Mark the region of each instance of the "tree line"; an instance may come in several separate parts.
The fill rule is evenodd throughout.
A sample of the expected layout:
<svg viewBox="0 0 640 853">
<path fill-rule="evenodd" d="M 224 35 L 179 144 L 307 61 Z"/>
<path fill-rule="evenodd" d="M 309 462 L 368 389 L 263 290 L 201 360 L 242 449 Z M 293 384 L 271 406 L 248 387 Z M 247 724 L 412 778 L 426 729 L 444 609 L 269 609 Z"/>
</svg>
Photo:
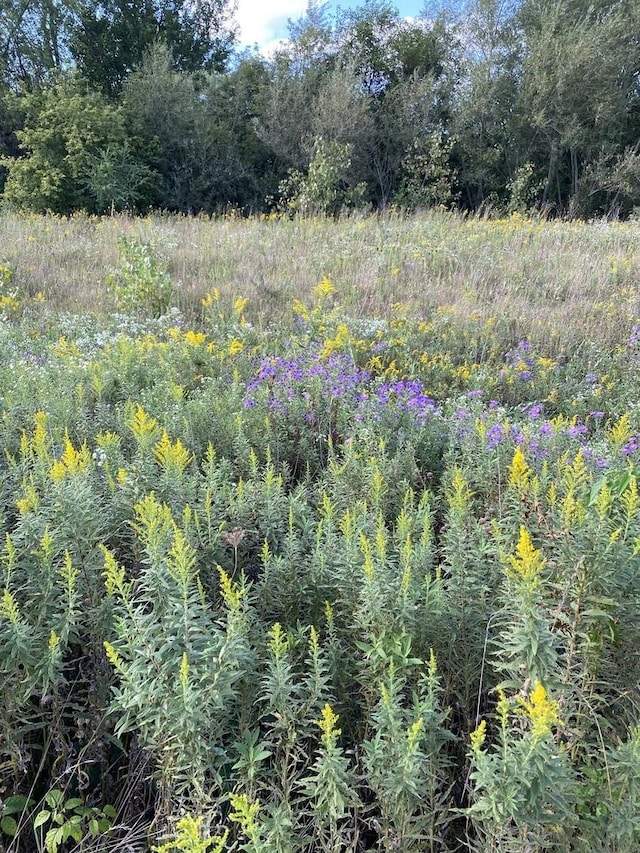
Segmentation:
<svg viewBox="0 0 640 853">
<path fill-rule="evenodd" d="M 310 0 L 305 16 L 289 24 L 289 39 L 270 57 L 237 48 L 231 0 L 7 0 L 0 6 L 0 187 L 4 208 L 60 213 L 161 209 L 179 212 L 268 211 L 337 214 L 346 208 L 411 209 L 441 205 L 469 210 L 532 211 L 564 216 L 630 215 L 640 206 L 640 4 L 635 0 L 473 0 L 457 6 L 425 7 L 419 16 L 406 21 L 387 0 L 369 0 L 357 9 L 333 12 L 317 0 Z"/>
</svg>

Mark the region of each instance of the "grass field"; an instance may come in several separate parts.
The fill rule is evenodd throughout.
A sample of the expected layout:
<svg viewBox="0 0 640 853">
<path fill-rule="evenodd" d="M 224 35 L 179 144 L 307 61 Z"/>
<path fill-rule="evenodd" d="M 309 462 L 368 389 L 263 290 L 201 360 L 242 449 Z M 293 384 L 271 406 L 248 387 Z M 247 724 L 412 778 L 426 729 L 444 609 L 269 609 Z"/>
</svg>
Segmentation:
<svg viewBox="0 0 640 853">
<path fill-rule="evenodd" d="M 640 412 L 640 224 L 471 219 L 435 214 L 330 220 L 0 218 L 1 581 L 0 616 L 0 842 L 8 853 L 39 851 L 246 851 L 277 853 L 357 851 L 636 852 L 640 847 Z"/>
</svg>

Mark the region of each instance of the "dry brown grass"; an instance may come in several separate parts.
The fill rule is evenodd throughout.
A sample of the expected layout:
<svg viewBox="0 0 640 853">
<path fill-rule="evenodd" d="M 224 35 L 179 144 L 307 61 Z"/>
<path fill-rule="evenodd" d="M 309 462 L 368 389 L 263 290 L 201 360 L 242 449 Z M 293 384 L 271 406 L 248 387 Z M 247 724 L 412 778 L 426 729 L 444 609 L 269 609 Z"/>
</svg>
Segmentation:
<svg viewBox="0 0 640 853">
<path fill-rule="evenodd" d="M 289 318 L 292 298 L 307 299 L 311 290 L 325 275 L 332 280 L 347 314 L 385 317 L 396 303 L 402 303 L 408 312 L 422 316 L 440 307 L 449 307 L 454 314 L 504 320 L 558 350 L 589 339 L 613 345 L 640 314 L 640 223 L 550 223 L 513 217 L 505 220 L 467 219 L 452 214 L 435 212 L 408 218 L 391 215 L 340 220 L 215 220 L 170 216 L 104 219 L 0 216 L 0 260 L 13 270 L 13 283 L 32 296 L 41 291 L 55 309 L 98 312 L 112 310 L 103 277 L 118 263 L 117 236 L 124 233 L 152 244 L 157 254 L 166 260 L 175 280 L 181 282 L 176 304 L 189 315 L 198 310 L 201 298 L 215 286 L 223 296 L 249 298 L 248 315 L 257 323 Z"/>
</svg>

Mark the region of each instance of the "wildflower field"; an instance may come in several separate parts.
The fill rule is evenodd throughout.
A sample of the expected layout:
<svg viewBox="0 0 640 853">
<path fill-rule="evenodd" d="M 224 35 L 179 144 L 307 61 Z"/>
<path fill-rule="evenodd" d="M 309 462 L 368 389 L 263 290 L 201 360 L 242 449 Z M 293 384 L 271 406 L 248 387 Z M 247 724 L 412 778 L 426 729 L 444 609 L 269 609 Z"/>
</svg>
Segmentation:
<svg viewBox="0 0 640 853">
<path fill-rule="evenodd" d="M 356 851 L 537 853 L 542 850 L 637 853 L 640 841 L 640 224 L 467 220 L 435 212 L 411 218 L 324 220 L 0 218 L 0 522 L 0 846 L 8 853 L 99 851 L 302 853 Z"/>
</svg>

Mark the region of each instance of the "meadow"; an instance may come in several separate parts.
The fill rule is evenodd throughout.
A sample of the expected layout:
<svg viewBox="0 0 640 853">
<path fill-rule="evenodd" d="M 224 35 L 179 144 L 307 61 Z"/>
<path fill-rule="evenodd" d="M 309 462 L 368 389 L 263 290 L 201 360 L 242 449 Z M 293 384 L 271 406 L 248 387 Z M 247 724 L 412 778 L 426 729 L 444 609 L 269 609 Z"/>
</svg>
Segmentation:
<svg viewBox="0 0 640 853">
<path fill-rule="evenodd" d="M 436 210 L 430 214 L 331 219 L 0 216 L 0 524 L 0 846 L 7 852 L 117 851 L 299 853 L 362 851 L 517 853 L 635 853 L 640 847 L 640 261 L 640 223 L 464 218 Z"/>
</svg>

